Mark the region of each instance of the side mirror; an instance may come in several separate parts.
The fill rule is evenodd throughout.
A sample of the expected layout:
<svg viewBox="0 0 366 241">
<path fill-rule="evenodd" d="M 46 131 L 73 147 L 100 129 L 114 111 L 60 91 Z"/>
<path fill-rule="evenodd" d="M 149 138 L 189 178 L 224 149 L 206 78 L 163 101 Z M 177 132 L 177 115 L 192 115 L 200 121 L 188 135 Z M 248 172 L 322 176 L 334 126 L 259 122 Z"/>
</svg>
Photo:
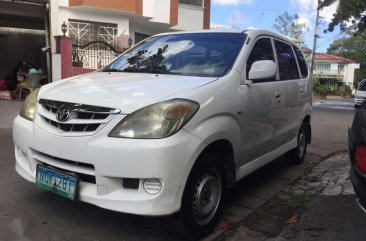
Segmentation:
<svg viewBox="0 0 366 241">
<path fill-rule="evenodd" d="M 276 64 L 271 60 L 261 60 L 253 63 L 249 72 L 248 80 L 252 80 L 265 79 L 270 78 L 276 75 L 277 69 Z"/>
</svg>

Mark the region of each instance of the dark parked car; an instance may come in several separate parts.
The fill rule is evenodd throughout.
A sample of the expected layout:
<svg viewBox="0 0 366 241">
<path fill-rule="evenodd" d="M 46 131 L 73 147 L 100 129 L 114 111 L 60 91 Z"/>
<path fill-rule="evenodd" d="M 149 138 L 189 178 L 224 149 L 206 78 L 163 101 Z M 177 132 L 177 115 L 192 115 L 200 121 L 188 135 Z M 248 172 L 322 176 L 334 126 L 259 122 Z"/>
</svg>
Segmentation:
<svg viewBox="0 0 366 241">
<path fill-rule="evenodd" d="M 357 110 L 356 110 L 353 122 L 348 132 L 349 136 L 349 153 L 351 164 L 351 169 L 350 171 L 351 179 L 355 192 L 357 196 L 357 202 L 362 209 L 366 212 L 366 102 L 363 102 Z"/>
</svg>

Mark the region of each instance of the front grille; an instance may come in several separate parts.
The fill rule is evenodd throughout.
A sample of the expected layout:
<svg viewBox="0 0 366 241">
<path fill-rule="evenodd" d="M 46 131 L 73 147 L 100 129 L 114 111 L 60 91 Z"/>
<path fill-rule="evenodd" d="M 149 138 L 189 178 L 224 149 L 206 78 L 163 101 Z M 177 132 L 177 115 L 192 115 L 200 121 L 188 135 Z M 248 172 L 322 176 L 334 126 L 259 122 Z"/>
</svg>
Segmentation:
<svg viewBox="0 0 366 241">
<path fill-rule="evenodd" d="M 66 124 L 57 122 L 52 120 L 45 117 L 43 117 L 45 121 L 49 123 L 51 125 L 66 132 L 91 132 L 97 130 L 100 125 L 101 124 Z"/>
<path fill-rule="evenodd" d="M 50 127 L 55 128 L 63 132 L 72 133 L 91 133 L 96 131 L 101 128 L 105 124 L 114 116 L 121 111 L 117 109 L 103 107 L 86 105 L 73 103 L 56 101 L 41 99 L 39 102 L 41 108 L 38 108 L 38 112 L 42 120 L 50 126 Z M 67 117 L 63 120 L 60 119 L 57 112 L 61 108 L 67 111 Z"/>
<path fill-rule="evenodd" d="M 108 114 L 100 114 L 96 113 L 82 112 L 76 112 L 77 114 L 77 118 L 80 119 L 105 119 L 110 115 Z M 43 104 L 45 109 L 51 113 L 54 114 L 56 114 L 57 108 L 55 107 L 51 107 L 48 105 L 47 104 Z"/>
</svg>

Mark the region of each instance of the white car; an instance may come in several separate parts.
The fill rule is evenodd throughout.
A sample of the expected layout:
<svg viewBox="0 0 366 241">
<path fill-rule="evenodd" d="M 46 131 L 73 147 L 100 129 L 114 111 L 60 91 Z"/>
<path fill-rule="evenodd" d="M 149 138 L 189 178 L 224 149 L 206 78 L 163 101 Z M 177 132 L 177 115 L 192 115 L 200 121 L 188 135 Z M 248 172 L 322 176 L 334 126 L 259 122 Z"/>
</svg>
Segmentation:
<svg viewBox="0 0 366 241">
<path fill-rule="evenodd" d="M 361 80 L 356 91 L 355 98 L 355 108 L 356 108 L 360 107 L 362 103 L 366 100 L 366 79 L 362 80 Z"/>
<path fill-rule="evenodd" d="M 13 134 L 15 146 L 16 170 L 21 176 L 43 188 L 70 199 L 90 203 L 103 208 L 120 212 L 151 216 L 167 215 L 179 212 L 188 231 L 197 236 L 206 235 L 214 228 L 219 218 L 226 189 L 250 173 L 284 154 L 294 163 L 302 163 L 311 137 L 311 82 L 307 65 L 301 50 L 286 37 L 267 31 L 254 30 L 238 31 L 215 31 L 169 33 L 150 37 L 123 54 L 102 70 L 49 84 L 30 94 L 14 123 Z"/>
</svg>

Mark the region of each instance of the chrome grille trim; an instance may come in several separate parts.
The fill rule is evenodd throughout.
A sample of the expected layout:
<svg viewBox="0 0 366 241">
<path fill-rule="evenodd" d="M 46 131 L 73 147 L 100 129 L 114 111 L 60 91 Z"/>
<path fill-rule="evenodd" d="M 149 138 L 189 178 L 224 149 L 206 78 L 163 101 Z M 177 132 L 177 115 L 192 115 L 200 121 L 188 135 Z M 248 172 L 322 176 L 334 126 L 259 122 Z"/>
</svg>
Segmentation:
<svg viewBox="0 0 366 241">
<path fill-rule="evenodd" d="M 40 120 L 52 130 L 57 134 L 68 133 L 74 133 L 74 135 L 78 133 L 92 134 L 99 130 L 117 114 L 120 113 L 120 110 L 111 108 L 72 103 L 41 99 L 39 102 L 39 107 L 37 111 L 41 118 Z M 59 107 L 63 108 L 65 107 L 69 110 L 71 114 L 69 119 L 65 121 L 59 121 L 56 117 L 56 112 Z"/>
<path fill-rule="evenodd" d="M 57 108 L 61 106 L 66 106 L 68 107 L 70 111 L 75 112 L 89 113 L 106 114 L 108 115 L 113 114 L 117 114 L 121 112 L 119 109 L 116 109 L 104 107 L 95 106 L 80 104 L 76 103 L 64 102 L 49 100 L 44 99 L 40 99 L 39 102 L 42 105 L 46 107 L 53 108 L 51 109 L 56 110 L 52 113 L 56 113 Z"/>
</svg>

